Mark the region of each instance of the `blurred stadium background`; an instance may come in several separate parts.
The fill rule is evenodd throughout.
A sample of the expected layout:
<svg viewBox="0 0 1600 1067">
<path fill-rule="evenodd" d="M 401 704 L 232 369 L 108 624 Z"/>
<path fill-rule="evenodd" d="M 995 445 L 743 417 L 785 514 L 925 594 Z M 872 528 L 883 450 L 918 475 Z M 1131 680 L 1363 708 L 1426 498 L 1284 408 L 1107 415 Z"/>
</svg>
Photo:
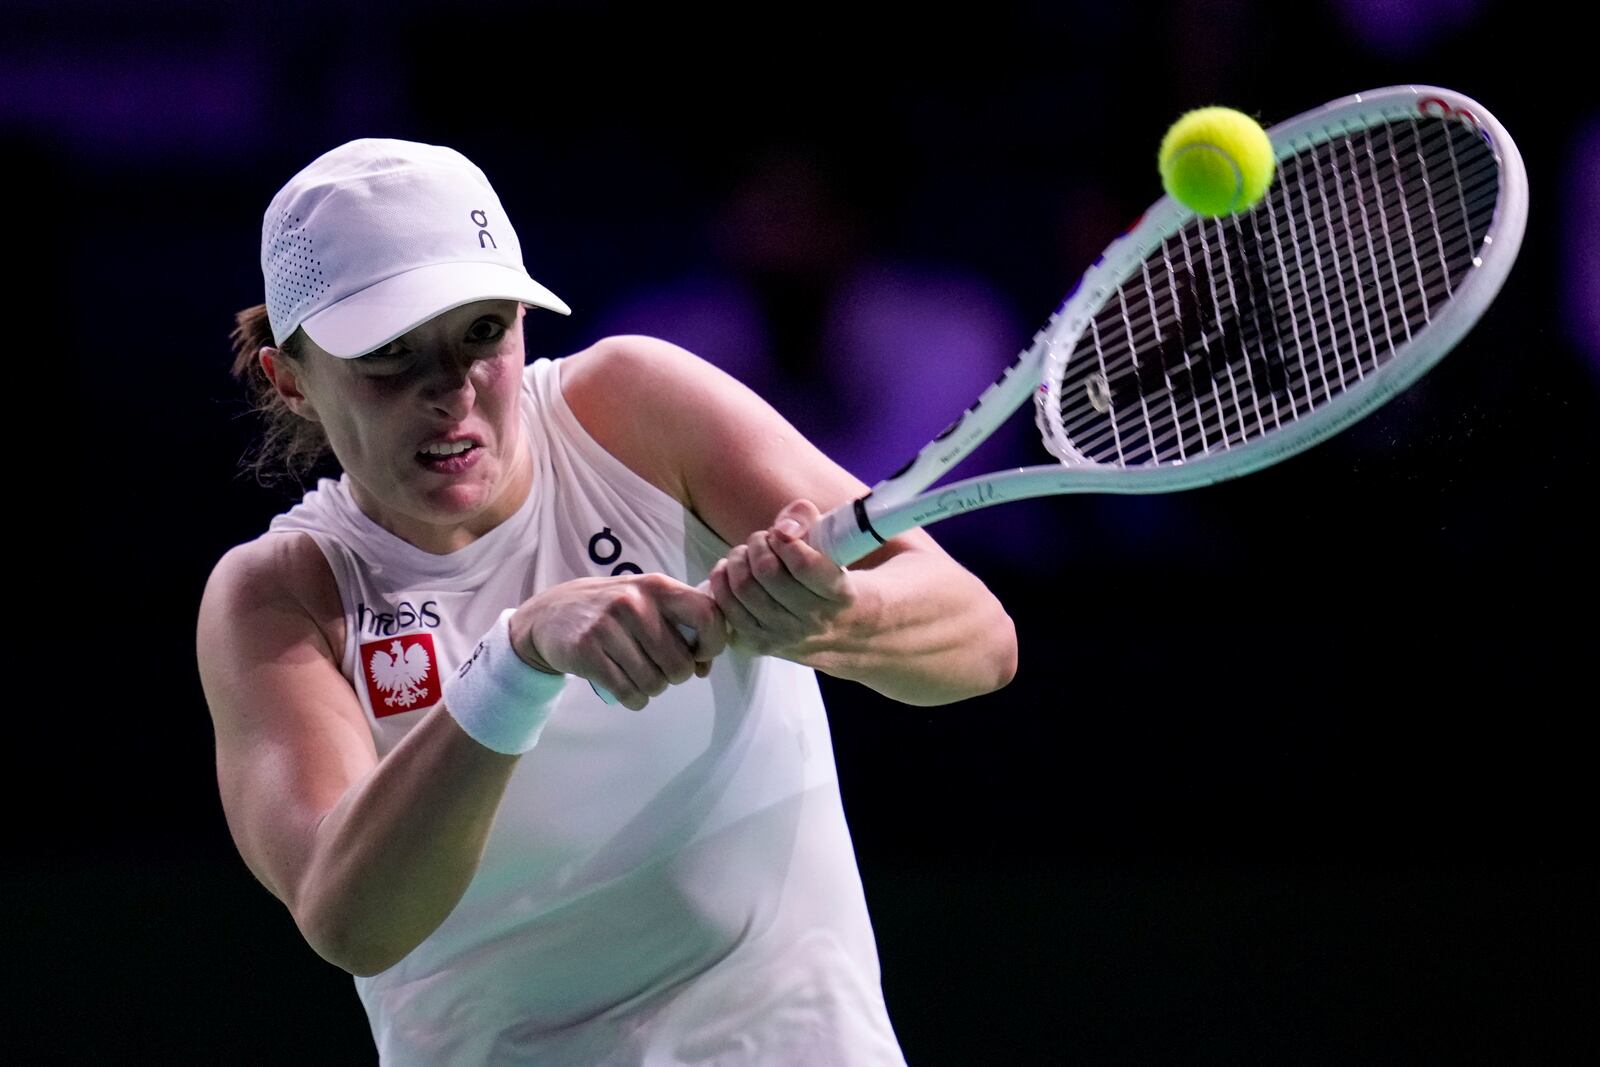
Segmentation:
<svg viewBox="0 0 1600 1067">
<path fill-rule="evenodd" d="M 211 730 L 193 663 L 195 607 L 212 563 L 290 502 L 237 474 L 256 427 L 227 372 L 233 312 L 261 300 L 258 227 L 271 193 L 314 156 L 354 136 L 392 136 L 456 146 L 486 170 L 518 228 L 529 270 L 575 310 L 528 316 L 529 358 L 571 353 L 612 332 L 656 333 L 737 374 L 867 483 L 895 467 L 1014 355 L 1102 246 L 1160 194 L 1154 151 L 1166 126 L 1188 107 L 1224 102 L 1274 122 L 1351 92 L 1404 82 L 1447 85 L 1483 102 L 1518 139 L 1534 187 L 1526 246 L 1499 301 L 1460 349 L 1408 393 L 1342 437 L 1247 481 L 1166 499 L 1052 499 L 953 520 L 931 532 L 1000 595 L 1018 622 L 1022 671 L 1008 690 L 958 706 L 915 710 L 824 678 L 842 789 L 877 934 L 888 1006 L 910 1064 L 1571 1062 L 1593 1047 L 1595 865 L 1580 798 L 1593 792 L 1583 707 L 1593 707 L 1595 426 L 1600 362 L 1600 110 L 1594 88 L 1557 89 L 1557 72 L 1579 73 L 1573 30 L 1509 0 L 1003 2 L 949 11 L 881 5 L 711 8 L 590 2 L 213 3 L 200 0 L 5 0 L 0 44 L 0 132 L 21 286 L 12 397 L 40 449 L 10 484 L 20 549 L 18 672 L 57 689 L 20 702 L 5 886 L 11 1063 L 364 1063 L 376 1060 L 350 977 L 319 960 L 233 850 L 216 793 Z M 1023 420 L 968 464 L 1044 461 Z"/>
</svg>

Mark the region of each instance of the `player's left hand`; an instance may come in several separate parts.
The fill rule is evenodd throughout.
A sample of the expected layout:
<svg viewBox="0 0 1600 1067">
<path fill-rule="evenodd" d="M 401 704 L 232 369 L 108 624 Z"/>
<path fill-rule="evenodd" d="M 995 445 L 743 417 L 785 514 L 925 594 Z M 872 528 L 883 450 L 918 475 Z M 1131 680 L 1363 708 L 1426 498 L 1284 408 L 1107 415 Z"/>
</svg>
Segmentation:
<svg viewBox="0 0 1600 1067">
<path fill-rule="evenodd" d="M 801 644 L 828 632 L 836 618 L 856 604 L 859 589 L 853 575 L 804 542 L 806 534 L 822 515 L 812 501 L 799 499 L 782 508 L 770 528 L 757 531 L 715 565 L 709 576 L 710 590 L 731 629 L 731 646 L 790 659 L 802 653 Z"/>
</svg>

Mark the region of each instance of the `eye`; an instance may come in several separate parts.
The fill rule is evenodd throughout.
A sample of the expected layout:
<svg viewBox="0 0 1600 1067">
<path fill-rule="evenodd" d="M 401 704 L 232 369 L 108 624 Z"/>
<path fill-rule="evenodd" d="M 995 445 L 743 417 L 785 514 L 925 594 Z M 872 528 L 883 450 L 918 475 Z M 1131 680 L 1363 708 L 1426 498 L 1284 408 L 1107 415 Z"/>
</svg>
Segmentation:
<svg viewBox="0 0 1600 1067">
<path fill-rule="evenodd" d="M 408 365 L 410 353 L 403 348 L 390 345 L 361 357 L 354 361 L 366 377 L 393 377 L 405 371 Z"/>
<path fill-rule="evenodd" d="M 501 339 L 509 329 L 499 320 L 485 318 L 478 321 L 473 327 L 474 331 L 479 331 L 483 327 L 489 328 L 486 334 L 481 332 L 473 339 L 480 342 L 492 342 Z"/>
</svg>

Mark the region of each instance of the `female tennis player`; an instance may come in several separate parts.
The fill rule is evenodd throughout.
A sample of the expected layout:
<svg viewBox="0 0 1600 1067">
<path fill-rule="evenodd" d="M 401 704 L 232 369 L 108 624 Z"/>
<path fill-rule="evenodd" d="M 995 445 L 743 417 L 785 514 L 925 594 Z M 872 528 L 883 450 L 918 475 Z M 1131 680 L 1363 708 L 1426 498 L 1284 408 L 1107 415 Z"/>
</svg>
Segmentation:
<svg viewBox="0 0 1600 1067">
<path fill-rule="evenodd" d="M 1016 669 L 1013 624 L 985 586 L 914 529 L 844 570 L 801 540 L 819 513 L 866 491 L 740 383 L 676 346 L 648 337 L 609 337 L 569 357 L 524 363 L 526 309 L 569 310 L 525 271 L 517 237 L 483 171 L 447 147 L 365 138 L 326 152 L 285 184 L 266 209 L 261 254 L 267 302 L 237 315 L 235 373 L 250 382 L 269 426 L 263 461 L 299 462 L 329 449 L 342 470 L 217 563 L 200 604 L 196 651 L 216 734 L 220 795 L 240 854 L 322 957 L 353 974 L 383 1065 L 583 1064 L 903 1064 L 883 1000 L 876 950 L 843 811 L 816 670 L 859 682 L 906 704 L 941 705 L 1005 686 Z"/>
</svg>

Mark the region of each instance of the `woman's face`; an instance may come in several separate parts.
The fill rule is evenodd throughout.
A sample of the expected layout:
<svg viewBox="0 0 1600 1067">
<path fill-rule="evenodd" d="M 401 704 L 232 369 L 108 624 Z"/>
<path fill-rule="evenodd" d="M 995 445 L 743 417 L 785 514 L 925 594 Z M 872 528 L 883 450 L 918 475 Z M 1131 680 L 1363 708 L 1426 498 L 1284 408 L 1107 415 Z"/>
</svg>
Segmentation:
<svg viewBox="0 0 1600 1067">
<path fill-rule="evenodd" d="M 531 475 L 522 426 L 523 306 L 512 300 L 491 300 L 465 305 L 443 313 L 373 353 L 352 359 L 336 358 L 312 344 L 299 365 L 266 349 L 262 364 L 294 411 L 321 424 L 363 511 L 382 527 L 425 550 L 442 553 L 462 547 L 509 517 L 525 499 Z M 456 450 L 465 442 L 471 446 L 454 456 L 424 454 L 442 444 Z"/>
</svg>

